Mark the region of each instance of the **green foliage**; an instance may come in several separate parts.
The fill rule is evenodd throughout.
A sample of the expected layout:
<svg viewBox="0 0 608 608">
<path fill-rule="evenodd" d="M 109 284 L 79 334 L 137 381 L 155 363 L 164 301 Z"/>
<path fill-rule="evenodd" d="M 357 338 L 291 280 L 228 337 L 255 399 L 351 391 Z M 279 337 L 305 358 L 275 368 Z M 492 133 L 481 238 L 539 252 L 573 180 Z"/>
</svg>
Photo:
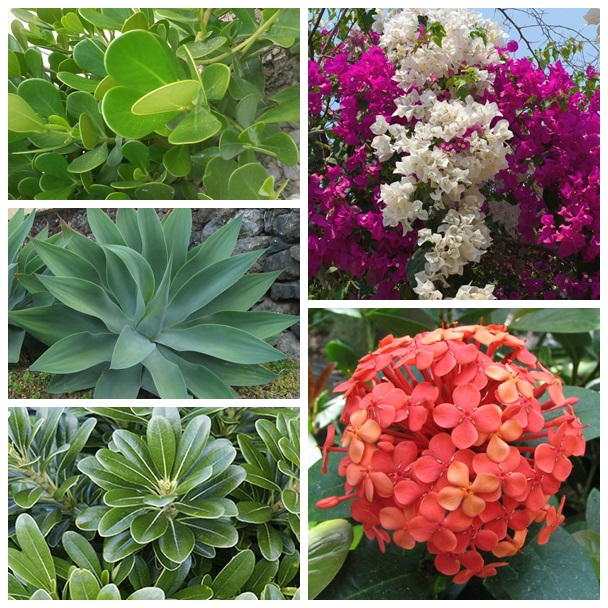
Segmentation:
<svg viewBox="0 0 608 608">
<path fill-rule="evenodd" d="M 9 131 L 9 196 L 16 199 L 199 199 L 220 198 L 277 199 L 286 184 L 277 184 L 258 161 L 268 155 L 287 165 L 298 164 L 298 147 L 280 127 L 299 121 L 299 87 L 295 85 L 271 94 L 267 90 L 261 58 L 274 46 L 298 53 L 299 9 L 200 9 L 15 9 L 9 37 L 8 127 Z M 142 154 L 133 154 L 133 143 L 138 144 Z M 217 182 L 225 182 L 229 186 L 218 188 Z"/>
<path fill-rule="evenodd" d="M 309 530 L 308 569 L 308 591 L 310 599 L 315 599 L 332 580 L 343 565 L 353 540 L 353 533 L 351 524 L 345 520 L 339 519 L 333 519 L 320 523 Z"/>
<path fill-rule="evenodd" d="M 292 409 L 126 408 L 40 408 L 34 413 L 24 408 L 11 408 L 9 419 L 9 595 L 10 599 L 233 599 L 246 592 L 250 599 L 288 599 L 296 595 L 299 566 L 299 452 L 297 411 Z"/>
<path fill-rule="evenodd" d="M 268 289 L 279 273 L 246 274 L 264 252 L 256 251 L 231 256 L 240 231 L 240 216 L 230 221 L 201 244 L 189 249 L 192 223 L 191 210 L 179 208 L 164 217 L 162 223 L 153 209 L 119 209 L 114 223 L 101 209 L 88 209 L 87 217 L 94 239 L 89 239 L 64 224 L 58 243 L 34 239 L 27 244 L 47 268 L 42 274 L 38 267 L 20 279 L 30 293 L 43 294 L 45 301 L 20 310 L 9 311 L 9 321 L 49 347 L 31 366 L 31 370 L 55 375 L 47 391 L 57 394 L 94 388 L 94 398 L 136 398 L 142 388 L 162 398 L 211 397 L 238 397 L 232 387 L 268 384 L 275 376 L 261 364 L 284 359 L 284 355 L 266 342 L 297 321 L 295 316 L 248 310 Z"/>
</svg>

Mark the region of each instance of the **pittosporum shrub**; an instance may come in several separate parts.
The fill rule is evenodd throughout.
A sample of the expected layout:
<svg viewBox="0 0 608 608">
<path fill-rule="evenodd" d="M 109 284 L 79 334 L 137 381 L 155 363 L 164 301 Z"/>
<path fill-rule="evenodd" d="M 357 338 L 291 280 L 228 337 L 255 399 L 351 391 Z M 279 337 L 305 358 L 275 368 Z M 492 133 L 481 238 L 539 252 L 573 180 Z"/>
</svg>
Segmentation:
<svg viewBox="0 0 608 608">
<path fill-rule="evenodd" d="M 94 388 L 94 398 L 137 398 L 142 388 L 161 398 L 202 398 L 239 397 L 232 387 L 268 384 L 277 376 L 262 364 L 284 359 L 285 355 L 267 342 L 298 321 L 298 316 L 249 310 L 266 292 L 281 272 L 247 273 L 265 251 L 258 250 L 232 255 L 242 223 L 239 215 L 191 249 L 192 210 L 177 208 L 160 220 L 154 209 L 118 209 L 115 222 L 101 209 L 89 208 L 86 216 L 94 238 L 87 238 L 66 224 L 54 241 L 34 238 L 27 245 L 41 263 L 29 265 L 15 277 L 21 289 L 32 295 L 30 305 L 9 310 L 9 322 L 48 347 L 29 369 L 54 375 L 47 391 L 56 395 Z"/>
<path fill-rule="evenodd" d="M 11 408 L 9 418 L 9 593 L 10 599 L 284 599 L 296 596 L 299 565 L 299 420 L 296 409 L 125 408 Z"/>
<path fill-rule="evenodd" d="M 262 58 L 275 47 L 297 53 L 299 32 L 299 9 L 127 9 L 15 9 L 9 37 L 8 65 L 9 197 L 23 199 L 277 199 L 287 183 L 276 184 L 261 162 L 265 155 L 288 165 L 298 164 L 298 145 L 280 127 L 299 121 L 299 86 L 293 85 L 274 92 L 267 91 Z"/>
</svg>

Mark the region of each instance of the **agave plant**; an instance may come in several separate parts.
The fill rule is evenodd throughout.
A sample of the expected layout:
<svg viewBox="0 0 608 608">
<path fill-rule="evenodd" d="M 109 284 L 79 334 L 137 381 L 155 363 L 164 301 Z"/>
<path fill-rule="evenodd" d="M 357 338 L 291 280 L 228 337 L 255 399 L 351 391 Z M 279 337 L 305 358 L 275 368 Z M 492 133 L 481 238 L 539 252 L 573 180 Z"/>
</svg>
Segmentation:
<svg viewBox="0 0 608 608">
<path fill-rule="evenodd" d="M 30 416 L 25 408 L 11 408 L 9 412 L 8 428 L 9 436 L 8 460 L 9 468 L 8 488 L 9 498 L 9 532 L 14 528 L 14 515 L 27 511 L 35 518 L 51 546 L 58 544 L 64 531 L 74 524 L 75 509 L 80 502 L 89 502 L 96 492 L 96 488 L 91 488 L 76 467 L 77 461 L 97 422 L 93 417 L 83 421 L 61 408 L 39 408 L 35 416 Z"/>
<path fill-rule="evenodd" d="M 101 209 L 87 209 L 87 217 L 94 239 L 89 239 L 64 224 L 62 245 L 33 239 L 32 248 L 49 270 L 47 274 L 33 272 L 23 277 L 31 290 L 40 289 L 54 298 L 52 303 L 9 312 L 9 321 L 28 332 L 49 347 L 31 366 L 31 370 L 57 375 L 47 389 L 52 393 L 65 393 L 94 387 L 94 398 L 136 398 L 142 388 L 162 398 L 213 398 L 238 396 L 232 387 L 266 384 L 275 376 L 261 364 L 284 359 L 284 354 L 266 342 L 299 320 L 296 316 L 249 310 L 268 290 L 280 272 L 247 274 L 264 252 L 259 250 L 232 256 L 242 222 L 237 216 L 196 247 L 189 248 L 192 224 L 191 209 L 174 209 L 161 221 L 153 209 L 118 209 L 115 222 Z"/>
<path fill-rule="evenodd" d="M 155 552 L 159 560 L 170 568 L 175 568 L 189 557 L 197 542 L 201 544 L 197 550 L 209 553 L 212 547 L 234 546 L 239 535 L 229 519 L 237 514 L 236 505 L 225 497 L 243 482 L 246 474 L 242 467 L 230 464 L 237 454 L 229 441 L 220 439 L 209 442 L 210 418 L 202 414 L 192 418 L 182 432 L 179 424 L 173 425 L 163 415 L 153 415 L 147 424 L 146 439 L 125 429 L 114 430 L 110 449 L 105 448 L 79 462 L 78 468 L 96 484 L 106 490 L 103 499 L 106 506 L 82 513 L 75 523 L 85 530 L 96 530 L 104 539 L 104 558 L 111 564 L 155 541 Z"/>
</svg>

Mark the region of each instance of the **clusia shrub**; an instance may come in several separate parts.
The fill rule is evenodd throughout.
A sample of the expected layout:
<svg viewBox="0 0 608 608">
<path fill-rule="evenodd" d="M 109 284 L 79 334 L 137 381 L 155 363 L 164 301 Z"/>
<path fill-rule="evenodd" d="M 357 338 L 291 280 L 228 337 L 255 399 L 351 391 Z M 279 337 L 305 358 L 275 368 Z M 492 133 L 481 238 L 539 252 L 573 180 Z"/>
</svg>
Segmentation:
<svg viewBox="0 0 608 608">
<path fill-rule="evenodd" d="M 330 49 L 322 38 L 314 60 L 309 61 L 309 112 L 311 116 L 310 239 L 310 270 L 321 286 L 336 269 L 354 280 L 361 296 L 416 297 L 421 299 L 521 297 L 526 298 L 597 297 L 599 292 L 599 78 L 594 69 L 570 75 L 560 62 L 541 67 L 529 59 L 513 59 L 510 54 L 518 49 L 493 22 L 465 9 L 400 9 L 377 14 L 372 31 L 356 30 Z"/>
<path fill-rule="evenodd" d="M 338 473 L 345 478 L 345 495 L 325 497 L 316 504 L 320 508 L 331 508 L 352 499 L 352 518 L 361 523 L 366 537 L 376 540 L 381 551 L 391 542 L 408 551 L 418 543 L 425 543 L 437 570 L 461 585 L 474 576 L 490 577 L 524 546 L 530 525 L 542 524 L 536 542 L 544 545 L 564 520 L 562 513 L 565 498 L 552 500 L 572 470 L 571 456 L 582 456 L 586 450 L 582 423 L 575 413 L 577 398 L 564 398 L 561 380 L 542 366 L 521 339 L 509 334 L 503 325 L 475 325 L 435 329 L 410 337 L 385 336 L 375 351 L 363 357 L 350 378 L 335 389 L 347 397 L 341 420 L 344 424 L 340 447 L 334 445 L 335 429 L 330 426 L 324 448 L 325 470 L 329 452 L 343 452 Z"/>
</svg>

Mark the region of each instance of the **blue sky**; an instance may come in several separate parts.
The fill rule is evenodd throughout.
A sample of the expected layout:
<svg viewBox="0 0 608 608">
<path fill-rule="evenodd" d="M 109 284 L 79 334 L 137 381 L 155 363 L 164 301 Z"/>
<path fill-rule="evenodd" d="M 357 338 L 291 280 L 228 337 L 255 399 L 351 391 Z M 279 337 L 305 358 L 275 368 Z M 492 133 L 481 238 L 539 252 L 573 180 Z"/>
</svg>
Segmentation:
<svg viewBox="0 0 608 608">
<path fill-rule="evenodd" d="M 596 27 L 588 25 L 583 17 L 589 8 L 550 8 L 544 10 L 546 22 L 552 25 L 571 28 L 593 40 L 596 36 Z M 534 20 L 523 12 L 513 9 L 506 9 L 511 16 L 518 25 L 526 27 L 526 36 L 532 43 L 534 48 L 545 46 L 547 39 L 538 27 L 527 27 L 534 24 Z M 490 8 L 475 9 L 485 17 L 501 23 L 512 39 L 520 43 L 520 38 L 515 28 L 510 23 L 505 22 L 504 18 L 496 9 Z M 595 51 L 587 44 L 584 52 L 587 59 L 593 57 Z M 525 45 L 521 44 L 517 55 L 522 56 L 530 55 Z M 563 30 L 564 35 L 568 35 L 567 31 Z"/>
</svg>

